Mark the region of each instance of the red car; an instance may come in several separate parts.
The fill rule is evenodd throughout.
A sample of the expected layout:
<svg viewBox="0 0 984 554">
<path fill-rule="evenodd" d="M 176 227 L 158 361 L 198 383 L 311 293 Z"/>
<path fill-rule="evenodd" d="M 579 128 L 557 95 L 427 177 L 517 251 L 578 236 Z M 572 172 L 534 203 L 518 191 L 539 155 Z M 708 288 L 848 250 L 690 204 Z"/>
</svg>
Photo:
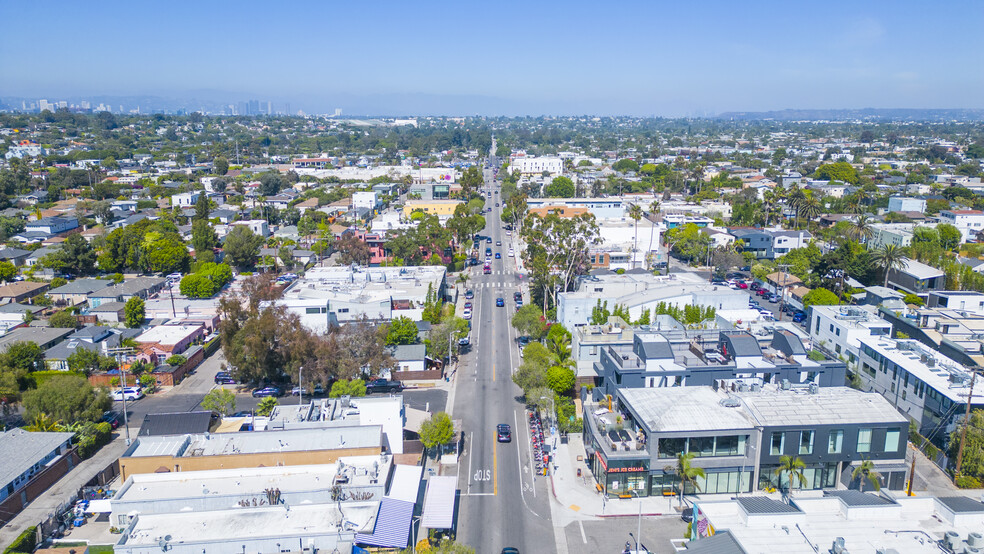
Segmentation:
<svg viewBox="0 0 984 554">
<path fill-rule="evenodd" d="M 740 289 L 748 289 L 749 287 L 748 283 L 742 282 L 737 283 L 737 284 Z"/>
</svg>

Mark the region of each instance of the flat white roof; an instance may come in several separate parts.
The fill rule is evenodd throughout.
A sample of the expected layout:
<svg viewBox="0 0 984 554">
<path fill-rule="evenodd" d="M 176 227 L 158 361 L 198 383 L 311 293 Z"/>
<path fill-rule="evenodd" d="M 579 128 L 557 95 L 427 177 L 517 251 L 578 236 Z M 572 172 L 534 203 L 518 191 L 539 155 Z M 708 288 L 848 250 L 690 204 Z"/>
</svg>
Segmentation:
<svg viewBox="0 0 984 554">
<path fill-rule="evenodd" d="M 203 328 L 203 324 L 179 324 L 177 325 L 161 325 L 154 327 L 135 338 L 136 342 L 157 343 L 168 345 L 177 343 L 199 329 Z"/>
<path fill-rule="evenodd" d="M 266 489 L 279 489 L 285 493 L 313 489 L 330 489 L 338 470 L 338 463 L 332 464 L 246 468 L 166 473 L 135 474 L 130 476 L 113 498 L 113 502 L 124 502 L 186 498 L 203 496 L 250 495 L 262 493 Z M 372 469 L 375 462 L 384 481 L 388 474 L 391 456 L 358 456 L 340 458 L 341 462 L 349 466 Z"/>
<path fill-rule="evenodd" d="M 171 536 L 169 543 L 205 543 L 232 540 L 248 540 L 267 537 L 312 536 L 334 534 L 344 531 L 371 533 L 374 528 L 379 502 L 345 503 L 340 511 L 337 504 L 282 506 L 247 508 L 202 512 L 187 512 L 141 515 L 136 516 L 131 530 L 123 535 L 117 545 L 130 547 L 147 545 L 157 547 L 162 536 Z"/>
<path fill-rule="evenodd" d="M 139 437 L 126 455 L 132 457 L 160 456 L 165 455 L 186 457 L 277 452 L 292 452 L 373 447 L 382 447 L 382 427 L 378 425 L 311 428 L 270 431 L 150 437 Z"/>
<path fill-rule="evenodd" d="M 970 392 L 971 373 L 959 363 L 936 351 L 914 340 L 896 340 L 885 337 L 866 337 L 861 340 L 862 346 L 866 345 L 905 370 L 954 402 L 965 403 Z M 984 402 L 984 387 L 975 387 L 972 403 Z M 934 366 L 930 367 L 927 363 L 929 359 L 933 359 Z"/>
</svg>

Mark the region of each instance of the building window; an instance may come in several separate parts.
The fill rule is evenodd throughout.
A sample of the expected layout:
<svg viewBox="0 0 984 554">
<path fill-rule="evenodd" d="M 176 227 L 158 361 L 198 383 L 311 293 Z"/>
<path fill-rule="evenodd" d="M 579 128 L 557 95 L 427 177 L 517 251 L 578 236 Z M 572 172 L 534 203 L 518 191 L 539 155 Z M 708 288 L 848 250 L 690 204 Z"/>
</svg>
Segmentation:
<svg viewBox="0 0 984 554">
<path fill-rule="evenodd" d="M 884 452 L 897 452 L 899 447 L 900 437 L 900 431 L 896 429 L 897 430 L 891 430 L 891 429 L 886 432 L 884 448 Z"/>
<path fill-rule="evenodd" d="M 800 436 L 799 454 L 802 455 L 812 454 L 813 450 L 814 438 L 814 431 L 801 431 Z"/>
<path fill-rule="evenodd" d="M 837 454 L 842 453 L 843 440 L 844 430 L 833 430 L 829 432 L 828 441 L 828 454 Z"/>
<path fill-rule="evenodd" d="M 872 428 L 861 428 L 858 433 L 858 440 L 857 451 L 860 453 L 866 453 L 871 451 Z"/>
<path fill-rule="evenodd" d="M 771 447 L 770 451 L 771 455 L 776 456 L 782 455 L 784 451 L 784 433 L 778 432 L 773 432 L 771 439 Z"/>
</svg>

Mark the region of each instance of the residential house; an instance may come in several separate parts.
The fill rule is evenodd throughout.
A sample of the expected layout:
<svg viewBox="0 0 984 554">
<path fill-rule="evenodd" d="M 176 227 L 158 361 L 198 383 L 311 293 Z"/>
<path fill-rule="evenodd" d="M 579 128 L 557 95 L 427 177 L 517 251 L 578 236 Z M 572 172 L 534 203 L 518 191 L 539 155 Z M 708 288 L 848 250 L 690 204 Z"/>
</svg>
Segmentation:
<svg viewBox="0 0 984 554">
<path fill-rule="evenodd" d="M 0 286 L 0 302 L 9 302 L 18 303 L 29 302 L 32 298 L 48 291 L 50 287 L 49 283 L 32 282 L 28 281 L 18 281 Z"/>
<path fill-rule="evenodd" d="M 46 327 L 27 326 L 14 328 L 0 338 L 0 352 L 6 351 L 10 344 L 21 342 L 32 342 L 38 345 L 42 350 L 46 350 L 59 342 L 74 331 L 74 329 Z"/>
<path fill-rule="evenodd" d="M 43 233 L 49 236 L 58 234 L 72 230 L 79 227 L 79 223 L 77 217 L 63 216 L 54 216 L 52 217 L 45 217 L 41 219 L 27 222 L 25 226 L 25 232 L 30 233 Z"/>
<path fill-rule="evenodd" d="M 96 321 L 110 323 L 121 323 L 125 322 L 125 303 L 116 301 L 110 302 L 102 302 L 96 307 L 90 308 L 85 312 L 85 316 L 89 316 L 94 317 Z"/>
<path fill-rule="evenodd" d="M 81 278 L 51 290 L 48 294 L 56 304 L 74 306 L 87 302 L 89 295 L 95 292 L 106 288 L 114 283 L 111 279 Z"/>
<path fill-rule="evenodd" d="M 892 268 L 888 274 L 888 284 L 909 293 L 925 297 L 931 291 L 944 290 L 945 280 L 944 272 L 936 268 L 911 259 L 905 258 L 904 265 L 901 269 Z"/>
<path fill-rule="evenodd" d="M 126 302 L 132 298 L 137 297 L 145 300 L 163 289 L 166 283 L 166 279 L 154 277 L 136 277 L 125 280 L 121 283 L 101 288 L 89 294 L 88 299 L 90 308 L 98 308 L 102 303 L 115 302 Z"/>
<path fill-rule="evenodd" d="M 39 313 L 45 310 L 45 307 L 37 305 L 28 305 L 16 303 L 8 303 L 4 304 L 0 304 L 0 333 L 5 333 L 12 328 L 24 324 L 29 312 L 37 320 Z"/>
<path fill-rule="evenodd" d="M 894 196 L 889 197 L 888 212 L 906 212 L 910 211 L 919 212 L 926 212 L 926 200 L 921 198 Z"/>
<path fill-rule="evenodd" d="M 415 344 L 411 345 L 397 345 L 390 348 L 391 354 L 396 362 L 396 371 L 424 371 L 426 368 L 426 347 L 422 344 Z"/>
<path fill-rule="evenodd" d="M 171 196 L 171 207 L 191 207 L 196 204 L 201 191 L 192 191 L 176 194 Z"/>
<path fill-rule="evenodd" d="M 231 231 L 231 226 L 240 225 L 245 226 L 251 230 L 255 234 L 267 238 L 270 236 L 270 231 L 268 222 L 265 220 L 242 220 L 240 221 L 235 221 L 231 224 L 230 229 Z"/>
<path fill-rule="evenodd" d="M 32 253 L 31 251 L 16 248 L 6 247 L 1 249 L 0 250 L 0 260 L 11 262 L 16 268 L 24 265 L 27 259 Z"/>
<path fill-rule="evenodd" d="M 140 329 L 122 329 L 91 325 L 82 328 L 69 335 L 62 341 L 45 351 L 45 364 L 49 370 L 64 371 L 69 371 L 68 358 L 80 349 L 93 351 L 102 356 L 114 357 L 117 352 L 113 350 L 121 347 L 123 340 L 135 337 L 140 334 Z"/>
<path fill-rule="evenodd" d="M 138 359 L 156 364 L 172 355 L 181 354 L 195 342 L 205 337 L 205 326 L 200 323 L 175 324 L 168 324 L 155 326 L 133 339 L 139 346 L 140 352 Z"/>
</svg>

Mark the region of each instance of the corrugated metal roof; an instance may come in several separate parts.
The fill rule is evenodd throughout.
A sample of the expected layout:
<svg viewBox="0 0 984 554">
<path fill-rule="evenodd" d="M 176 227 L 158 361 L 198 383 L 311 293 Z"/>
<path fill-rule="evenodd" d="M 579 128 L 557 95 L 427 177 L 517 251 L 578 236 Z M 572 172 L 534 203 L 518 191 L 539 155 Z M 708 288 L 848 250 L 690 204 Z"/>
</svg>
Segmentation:
<svg viewBox="0 0 984 554">
<path fill-rule="evenodd" d="M 762 496 L 751 496 L 749 497 L 739 497 L 738 502 L 747 513 L 760 515 L 765 514 L 775 514 L 800 513 L 799 509 L 786 503 Z"/>
<path fill-rule="evenodd" d="M 433 476 L 428 479 L 427 491 L 425 495 L 423 511 L 421 524 L 425 527 L 433 529 L 447 529 L 452 528 L 456 494 L 457 476 Z"/>
<path fill-rule="evenodd" d="M 356 542 L 364 545 L 388 548 L 398 548 L 402 549 L 407 547 L 414 505 L 414 502 L 407 502 L 392 498 L 384 497 L 380 503 L 374 529 L 371 534 L 356 533 L 355 538 Z"/>
<path fill-rule="evenodd" d="M 896 504 L 895 502 L 881 496 L 876 495 L 853 490 L 835 490 L 831 491 L 824 491 L 824 496 L 831 496 L 839 498 L 846 506 L 879 506 Z"/>
<path fill-rule="evenodd" d="M 747 554 L 747 552 L 734 537 L 730 532 L 722 531 L 712 536 L 690 541 L 685 544 L 687 554 Z"/>
<path fill-rule="evenodd" d="M 984 503 L 976 501 L 970 498 L 959 496 L 954 497 L 938 497 L 937 500 L 942 504 L 955 513 L 980 513 L 984 512 Z"/>
</svg>

